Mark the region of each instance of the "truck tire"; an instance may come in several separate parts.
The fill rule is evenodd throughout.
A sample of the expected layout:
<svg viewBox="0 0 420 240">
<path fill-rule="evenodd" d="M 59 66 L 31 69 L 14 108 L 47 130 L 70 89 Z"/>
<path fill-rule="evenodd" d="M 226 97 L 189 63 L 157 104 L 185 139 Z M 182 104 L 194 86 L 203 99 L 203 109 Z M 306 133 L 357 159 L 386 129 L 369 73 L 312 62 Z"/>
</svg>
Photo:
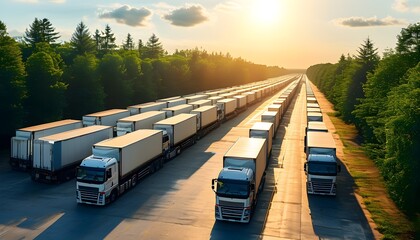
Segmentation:
<svg viewBox="0 0 420 240">
<path fill-rule="evenodd" d="M 110 199 L 110 203 L 114 202 L 115 201 L 117 197 L 117 193 L 115 189 L 111 192 Z"/>
</svg>

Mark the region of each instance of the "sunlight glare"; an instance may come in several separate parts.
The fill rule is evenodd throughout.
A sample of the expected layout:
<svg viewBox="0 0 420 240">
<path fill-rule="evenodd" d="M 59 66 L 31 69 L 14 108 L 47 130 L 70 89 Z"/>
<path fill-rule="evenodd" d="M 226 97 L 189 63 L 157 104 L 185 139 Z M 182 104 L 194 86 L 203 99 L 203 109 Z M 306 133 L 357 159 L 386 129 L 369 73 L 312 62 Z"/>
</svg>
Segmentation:
<svg viewBox="0 0 420 240">
<path fill-rule="evenodd" d="M 280 20 L 281 7 L 280 0 L 255 0 L 252 5 L 252 9 L 251 9 L 254 20 L 261 24 L 271 24 L 276 22 Z"/>
</svg>

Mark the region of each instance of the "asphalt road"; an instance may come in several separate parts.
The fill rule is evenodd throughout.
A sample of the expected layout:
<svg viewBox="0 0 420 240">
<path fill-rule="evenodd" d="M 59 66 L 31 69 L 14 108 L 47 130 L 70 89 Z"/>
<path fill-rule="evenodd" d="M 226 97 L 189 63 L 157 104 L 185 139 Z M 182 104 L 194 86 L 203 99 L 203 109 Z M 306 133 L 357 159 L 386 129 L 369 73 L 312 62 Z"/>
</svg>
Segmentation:
<svg viewBox="0 0 420 240">
<path fill-rule="evenodd" d="M 214 216 L 215 197 L 211 187 L 211 179 L 216 177 L 222 167 L 222 156 L 239 136 L 248 136 L 248 129 L 255 122 L 260 120 L 260 115 L 265 109 L 279 94 L 260 102 L 226 123 L 203 138 L 176 158 L 165 164 L 164 168 L 142 180 L 138 185 L 109 206 L 103 207 L 77 205 L 75 198 L 75 180 L 53 185 L 32 182 L 28 174 L 9 170 L 7 153 L 0 154 L 0 239 L 171 239 L 353 239 L 373 239 L 371 230 L 353 194 L 351 178 L 344 168 L 338 179 L 337 197 L 307 196 L 305 189 L 303 138 L 305 123 L 304 87 L 291 105 L 283 120 L 274 142 L 271 163 L 268 169 L 265 188 L 261 195 L 253 218 L 249 224 L 241 224 L 226 222 L 216 222 Z"/>
</svg>

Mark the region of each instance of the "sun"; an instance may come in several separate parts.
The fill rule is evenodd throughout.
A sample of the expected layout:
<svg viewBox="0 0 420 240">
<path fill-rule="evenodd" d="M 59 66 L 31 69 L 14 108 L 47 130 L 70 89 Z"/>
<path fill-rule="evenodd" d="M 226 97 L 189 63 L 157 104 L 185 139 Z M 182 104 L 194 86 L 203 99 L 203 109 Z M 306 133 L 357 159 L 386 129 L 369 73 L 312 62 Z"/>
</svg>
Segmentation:
<svg viewBox="0 0 420 240">
<path fill-rule="evenodd" d="M 255 0 L 252 4 L 251 10 L 252 12 L 252 16 L 255 21 L 262 24 L 271 24 L 276 22 L 280 20 L 281 14 L 281 0 Z"/>
</svg>

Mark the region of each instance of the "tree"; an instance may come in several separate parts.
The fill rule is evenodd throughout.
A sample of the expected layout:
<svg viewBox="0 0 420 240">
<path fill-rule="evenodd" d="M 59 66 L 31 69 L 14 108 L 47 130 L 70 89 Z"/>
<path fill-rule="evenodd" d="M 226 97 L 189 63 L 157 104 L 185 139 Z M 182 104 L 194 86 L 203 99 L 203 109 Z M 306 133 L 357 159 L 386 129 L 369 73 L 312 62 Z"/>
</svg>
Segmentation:
<svg viewBox="0 0 420 240">
<path fill-rule="evenodd" d="M 97 52 L 98 50 L 98 53 L 101 49 L 102 45 L 102 37 L 98 29 L 96 29 L 94 34 L 93 37 Z"/>
<path fill-rule="evenodd" d="M 105 98 L 104 90 L 97 73 L 98 61 L 94 55 L 91 54 L 77 55 L 72 64 L 66 70 L 64 74 L 64 78 L 68 86 L 66 93 L 66 100 L 67 104 L 66 109 L 66 117 L 78 119 L 87 113 L 99 111 L 104 109 L 104 96 Z"/>
<path fill-rule="evenodd" d="M 162 45 L 159 41 L 159 39 L 154 33 L 149 39 L 144 48 L 144 50 L 142 54 L 142 58 L 145 58 L 156 59 L 163 56 L 164 51 Z"/>
<path fill-rule="evenodd" d="M 420 22 L 414 24 L 410 24 L 407 28 L 402 28 L 401 33 L 397 38 L 398 40 L 396 49 L 398 53 L 405 54 L 409 53 L 413 53 L 417 60 L 418 62 L 420 59 Z"/>
<path fill-rule="evenodd" d="M 25 106 L 28 111 L 30 122 L 31 125 L 54 121 L 62 119 L 63 115 L 64 101 L 64 93 L 67 87 L 61 80 L 62 71 L 55 66 L 53 58 L 46 52 L 41 51 L 33 54 L 29 57 L 26 63 L 27 78 L 28 96 Z"/>
<path fill-rule="evenodd" d="M 128 33 L 126 39 L 124 43 L 123 41 L 123 49 L 126 50 L 132 50 L 134 49 L 134 45 L 133 38 L 132 38 L 130 33 Z"/>
<path fill-rule="evenodd" d="M 49 44 L 53 44 L 60 37 L 58 32 L 55 32 L 55 29 L 47 18 L 41 19 L 37 19 L 36 17 L 34 21 L 31 26 L 30 24 L 30 30 L 26 29 L 24 38 L 27 43 L 34 47 L 37 43 L 44 42 Z"/>
<path fill-rule="evenodd" d="M 0 131 L 0 143 L 3 147 L 8 143 L 15 129 L 22 127 L 23 123 L 23 103 L 25 96 L 25 71 L 20 48 L 15 40 L 8 36 L 6 25 L 0 20 L 0 109 L 2 117 L 0 121 L 1 126 Z"/>
<path fill-rule="evenodd" d="M 141 39 L 139 39 L 138 44 L 138 50 L 139 56 L 142 56 L 144 48 L 144 45 Z"/>
<path fill-rule="evenodd" d="M 95 50 L 95 43 L 93 39 L 92 39 L 90 35 L 89 30 L 83 22 L 80 22 L 76 28 L 75 32 L 74 32 L 70 41 L 71 46 L 75 49 L 75 54 L 80 55 L 88 53 L 93 53 Z"/>
<path fill-rule="evenodd" d="M 105 32 L 102 32 L 102 36 L 101 37 L 102 41 L 101 50 L 105 51 L 103 52 L 108 52 L 116 48 L 117 46 L 115 43 L 116 38 L 115 37 L 113 32 L 112 34 L 112 31 L 109 25 L 107 24 L 105 28 Z"/>
</svg>

